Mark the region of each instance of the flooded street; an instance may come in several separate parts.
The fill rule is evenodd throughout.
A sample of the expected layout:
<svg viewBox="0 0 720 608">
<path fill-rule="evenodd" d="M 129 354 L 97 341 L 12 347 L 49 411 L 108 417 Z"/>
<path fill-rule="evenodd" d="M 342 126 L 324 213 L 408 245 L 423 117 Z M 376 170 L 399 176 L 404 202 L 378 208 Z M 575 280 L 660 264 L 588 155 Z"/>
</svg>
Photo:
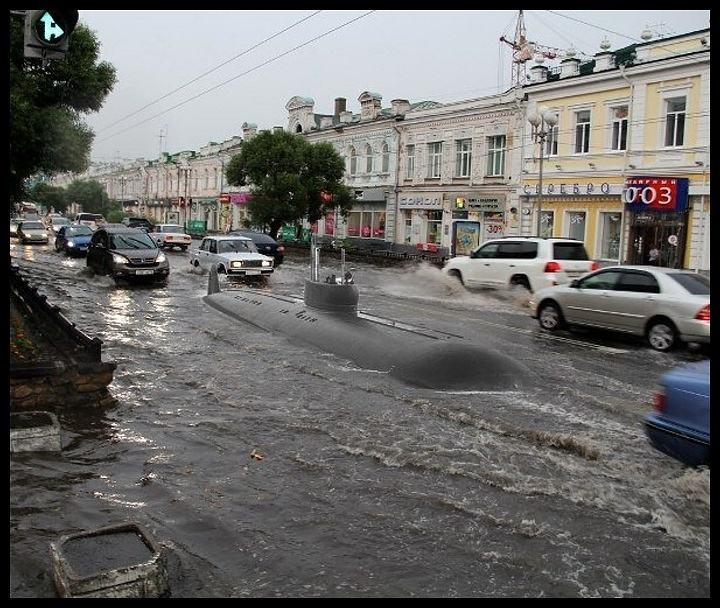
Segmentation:
<svg viewBox="0 0 720 608">
<path fill-rule="evenodd" d="M 167 287 L 122 286 L 86 271 L 84 259 L 66 258 L 45 246 L 21 246 L 13 241 L 9 252 L 23 274 L 84 331 L 103 340 L 103 360 L 118 362 L 111 391 L 119 403 L 106 411 L 58 409 L 65 449 L 59 454 L 12 455 L 10 463 L 10 597 L 54 597 L 48 546 L 61 535 L 126 521 L 142 523 L 170 548 L 170 583 L 173 597 L 469 596 L 490 597 L 708 597 L 710 593 L 710 470 L 689 468 L 651 448 L 642 427 L 660 374 L 684 362 L 707 356 L 685 350 L 663 355 L 636 341 L 585 333 L 544 334 L 529 314 L 523 293 L 469 292 L 428 265 L 382 267 L 350 262 L 365 313 L 455 335 L 510 355 L 528 370 L 524 391 L 435 391 L 409 387 L 381 373 L 231 319 L 203 304 L 208 277 L 191 270 L 188 253 L 170 252 L 171 275 Z M 291 253 L 262 289 L 302 298 L 303 279 L 309 274 L 307 256 Z M 338 261 L 323 258 L 322 277 L 338 270 Z"/>
</svg>

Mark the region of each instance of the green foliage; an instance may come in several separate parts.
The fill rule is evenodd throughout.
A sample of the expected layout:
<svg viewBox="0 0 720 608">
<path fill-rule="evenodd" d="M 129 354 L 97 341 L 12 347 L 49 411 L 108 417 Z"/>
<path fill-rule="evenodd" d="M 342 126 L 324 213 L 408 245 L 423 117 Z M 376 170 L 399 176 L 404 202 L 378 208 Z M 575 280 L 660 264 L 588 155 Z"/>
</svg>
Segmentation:
<svg viewBox="0 0 720 608">
<path fill-rule="evenodd" d="M 118 203 L 118 205 L 113 207 L 110 211 L 109 210 L 105 216 L 108 223 L 120 223 L 125 216 L 125 215 L 122 209 L 122 205 Z M 120 208 L 116 207 L 119 206 Z"/>
<path fill-rule="evenodd" d="M 104 188 L 99 182 L 92 180 L 85 181 L 81 180 L 74 180 L 67 188 L 65 193 L 67 204 L 75 203 L 81 206 L 82 212 L 92 213 L 96 213 L 105 215 L 111 208 L 109 200 Z"/>
<path fill-rule="evenodd" d="M 24 59 L 23 19 L 17 16 L 10 16 L 10 128 L 9 132 L 10 164 L 9 196 L 11 202 L 17 202 L 26 196 L 25 179 L 39 172 L 50 174 L 65 171 L 81 172 L 87 168 L 93 136 L 91 129 L 82 121 L 81 114 L 99 110 L 116 81 L 115 70 L 111 64 L 98 61 L 100 45 L 94 33 L 84 25 L 78 25 L 70 37 L 68 52 L 63 60 L 52 60 L 44 67 L 40 59 Z"/>
<path fill-rule="evenodd" d="M 61 213 L 65 211 L 67 207 L 66 191 L 63 188 L 55 187 L 46 183 L 40 182 L 34 185 L 28 192 L 28 200 L 48 210 L 54 208 L 55 212 Z"/>
<path fill-rule="evenodd" d="M 254 225 L 269 226 L 271 236 L 275 237 L 282 224 L 291 224 L 306 217 L 312 223 L 338 207 L 344 216 L 350 209 L 353 201 L 352 192 L 342 183 L 345 167 L 343 159 L 329 143 L 310 144 L 301 135 L 284 132 L 264 132 L 243 143 L 240 153 L 232 158 L 226 169 L 227 182 L 232 185 L 250 185 L 252 197 L 248 205 L 248 211 Z M 332 195 L 332 199 L 326 202 L 321 195 L 323 192 Z"/>
</svg>

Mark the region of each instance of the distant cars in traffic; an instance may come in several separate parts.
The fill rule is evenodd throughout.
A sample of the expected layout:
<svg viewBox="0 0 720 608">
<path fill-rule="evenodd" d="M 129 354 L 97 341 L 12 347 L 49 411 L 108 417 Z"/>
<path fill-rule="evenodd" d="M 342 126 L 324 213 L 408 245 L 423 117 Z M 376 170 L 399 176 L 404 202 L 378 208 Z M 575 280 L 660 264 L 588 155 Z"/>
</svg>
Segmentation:
<svg viewBox="0 0 720 608">
<path fill-rule="evenodd" d="M 139 228 L 132 228 L 119 224 L 110 224 L 96 230 L 92 236 L 87 255 L 87 266 L 98 274 L 111 276 L 116 282 L 123 280 L 146 280 L 162 283 L 166 282 L 169 274 L 169 264 L 164 253 L 157 246 L 147 233 Z"/>
<path fill-rule="evenodd" d="M 92 230 L 96 230 L 99 227 L 106 224 L 106 220 L 101 214 L 85 213 L 78 213 L 75 217 L 74 222 L 89 226 Z"/>
<path fill-rule="evenodd" d="M 17 237 L 21 244 L 32 243 L 48 244 L 48 235 L 44 225 L 40 220 L 22 220 L 17 227 Z"/>
<path fill-rule="evenodd" d="M 229 277 L 260 277 L 272 274 L 274 270 L 274 262 L 272 257 L 258 253 L 253 241 L 249 238 L 240 236 L 210 236 L 203 239 L 198 250 L 194 251 L 189 262 L 195 267 L 208 270 L 217 263 L 218 272 Z"/>
<path fill-rule="evenodd" d="M 681 342 L 710 343 L 710 281 L 702 275 L 693 272 L 653 266 L 610 266 L 589 274 L 566 285 L 551 287 L 538 291 L 530 300 L 531 313 L 543 329 L 551 331 L 567 326 L 582 326 L 616 331 L 645 337 L 652 348 L 666 352 Z"/>
<path fill-rule="evenodd" d="M 644 424 L 646 433 L 651 444 L 657 449 L 689 465 L 709 464 L 710 456 L 710 360 L 705 360 L 676 368 L 664 374 L 660 380 L 660 389 L 654 396 L 653 406 L 655 411 L 645 417 Z"/>
<path fill-rule="evenodd" d="M 499 288 L 517 285 L 532 291 L 536 291 L 545 287 L 566 283 L 598 267 L 597 263 L 589 259 L 582 241 L 564 238 L 524 237 L 506 237 L 487 241 L 475 249 L 467 256 L 458 256 L 448 261 L 441 272 L 458 279 L 467 287 L 484 287 Z"/>
<path fill-rule="evenodd" d="M 54 247 L 57 252 L 63 251 L 67 255 L 86 255 L 93 233 L 90 227 L 80 224 L 69 224 L 59 228 L 55 241 Z"/>
<path fill-rule="evenodd" d="M 192 242 L 191 236 L 187 234 L 182 226 L 175 224 L 156 224 L 149 233 L 151 237 L 157 244 L 161 248 L 166 248 L 171 249 L 177 245 L 182 251 L 186 251 L 188 247 Z"/>
<path fill-rule="evenodd" d="M 17 238 L 17 230 L 19 225 L 22 221 L 22 219 L 18 218 L 11 218 L 10 221 L 10 237 L 13 238 Z"/>
<path fill-rule="evenodd" d="M 276 268 L 283 262 L 285 247 L 279 243 L 269 235 L 259 232 L 247 230 L 239 230 L 228 233 L 228 236 L 243 236 L 251 239 L 254 243 L 259 253 L 274 257 L 274 265 Z"/>
<path fill-rule="evenodd" d="M 58 215 L 49 217 L 47 222 L 48 228 L 53 234 L 57 235 L 60 229 L 64 226 L 70 225 L 70 221 L 66 218 Z"/>
<path fill-rule="evenodd" d="M 148 232 L 152 231 L 153 225 L 148 219 L 142 217 L 126 217 L 121 220 L 122 224 L 129 227 L 135 227 L 140 228 Z"/>
</svg>

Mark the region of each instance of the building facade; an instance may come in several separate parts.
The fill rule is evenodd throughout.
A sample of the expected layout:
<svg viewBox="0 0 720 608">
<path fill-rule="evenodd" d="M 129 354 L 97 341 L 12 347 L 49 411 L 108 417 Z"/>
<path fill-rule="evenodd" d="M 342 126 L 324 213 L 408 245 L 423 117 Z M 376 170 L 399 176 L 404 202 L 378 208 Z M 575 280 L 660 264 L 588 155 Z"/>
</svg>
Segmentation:
<svg viewBox="0 0 720 608">
<path fill-rule="evenodd" d="M 542 153 L 528 123 L 525 132 L 520 193 L 523 234 L 536 234 L 539 206 L 541 235 L 566 236 L 583 240 L 591 258 L 610 263 L 645 264 L 653 246 L 660 250 L 660 265 L 709 271 L 710 184 L 709 180 L 710 30 L 703 30 L 597 54 L 592 61 L 583 64 L 573 57 L 566 57 L 555 72 L 540 64 L 531 68 L 531 82 L 523 88 L 529 113 L 549 111 L 559 118 L 556 126 L 546 132 Z M 542 186 L 539 173 L 541 152 L 543 156 Z"/>
</svg>

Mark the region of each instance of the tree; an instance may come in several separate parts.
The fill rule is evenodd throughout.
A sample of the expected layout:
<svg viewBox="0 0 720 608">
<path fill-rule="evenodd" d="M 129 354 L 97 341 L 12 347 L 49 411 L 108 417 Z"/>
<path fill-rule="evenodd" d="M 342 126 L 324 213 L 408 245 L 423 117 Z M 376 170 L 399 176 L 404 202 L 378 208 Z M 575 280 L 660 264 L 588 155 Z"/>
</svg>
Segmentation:
<svg viewBox="0 0 720 608">
<path fill-rule="evenodd" d="M 248 211 L 254 223 L 269 227 L 269 233 L 274 239 L 283 223 L 293 223 L 305 217 L 312 223 L 337 208 L 345 216 L 353 204 L 350 190 L 342 184 L 345 164 L 343 159 L 329 143 L 311 144 L 299 135 L 281 131 L 275 132 L 263 132 L 243 143 L 240 154 L 234 156 L 228 164 L 226 174 L 229 184 L 236 186 L 250 185 L 252 197 L 248 205 Z"/>
<path fill-rule="evenodd" d="M 66 190 L 62 188 L 53 186 L 42 182 L 38 182 L 28 191 L 28 199 L 38 205 L 43 207 L 48 210 L 53 209 L 60 214 L 65 211 L 68 203 L 66 197 Z"/>
<path fill-rule="evenodd" d="M 92 213 L 103 214 L 107 213 L 110 208 L 110 204 L 108 196 L 102 184 L 93 180 L 74 180 L 67 188 L 65 193 L 66 199 L 68 205 L 74 203 L 79 204 L 83 212 Z"/>
<path fill-rule="evenodd" d="M 90 149 L 94 135 L 82 119 L 82 114 L 98 111 L 116 81 L 115 69 L 109 62 L 98 62 L 99 43 L 94 33 L 84 25 L 79 25 L 70 36 L 68 52 L 63 60 L 51 60 L 44 67 L 40 59 L 25 59 L 24 54 L 24 26 L 21 17 L 10 15 L 10 128 L 9 132 L 10 162 L 9 196 L 11 202 L 18 202 L 27 194 L 24 180 L 38 172 L 49 174 L 66 171 L 81 172 L 88 167 Z"/>
</svg>

